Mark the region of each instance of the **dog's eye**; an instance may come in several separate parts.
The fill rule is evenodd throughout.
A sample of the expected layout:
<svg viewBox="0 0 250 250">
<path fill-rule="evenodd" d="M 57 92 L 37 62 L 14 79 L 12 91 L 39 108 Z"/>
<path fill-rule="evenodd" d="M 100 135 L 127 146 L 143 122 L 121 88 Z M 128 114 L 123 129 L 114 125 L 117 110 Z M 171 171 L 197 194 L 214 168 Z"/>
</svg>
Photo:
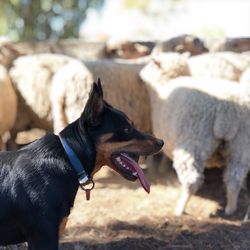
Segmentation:
<svg viewBox="0 0 250 250">
<path fill-rule="evenodd" d="M 123 131 L 127 134 L 133 133 L 131 132 L 133 131 L 132 127 L 126 127 Z"/>
</svg>

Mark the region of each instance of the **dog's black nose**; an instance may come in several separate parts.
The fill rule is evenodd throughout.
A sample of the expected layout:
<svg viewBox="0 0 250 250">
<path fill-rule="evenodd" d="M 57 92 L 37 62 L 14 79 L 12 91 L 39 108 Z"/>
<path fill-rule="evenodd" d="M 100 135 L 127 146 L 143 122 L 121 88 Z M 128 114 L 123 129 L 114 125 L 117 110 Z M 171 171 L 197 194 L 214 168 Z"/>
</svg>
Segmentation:
<svg viewBox="0 0 250 250">
<path fill-rule="evenodd" d="M 162 148 L 164 144 L 164 141 L 160 139 L 157 139 L 157 146 L 158 144 L 160 148 L 161 147 Z"/>
</svg>

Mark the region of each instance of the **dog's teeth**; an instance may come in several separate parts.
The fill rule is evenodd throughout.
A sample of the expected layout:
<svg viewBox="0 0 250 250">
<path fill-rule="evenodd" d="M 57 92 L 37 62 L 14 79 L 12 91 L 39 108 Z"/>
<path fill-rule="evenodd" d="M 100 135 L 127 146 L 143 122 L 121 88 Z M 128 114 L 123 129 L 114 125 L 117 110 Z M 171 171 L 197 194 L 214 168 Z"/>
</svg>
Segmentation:
<svg viewBox="0 0 250 250">
<path fill-rule="evenodd" d="M 128 170 L 130 170 L 130 168 L 124 163 L 123 162 L 120 157 L 117 157 L 116 159 L 119 164 L 123 167 Z"/>
<path fill-rule="evenodd" d="M 127 170 L 130 170 L 129 167 L 128 167 L 124 164 L 121 165 Z"/>
<path fill-rule="evenodd" d="M 137 172 L 133 172 L 133 175 L 136 176 L 137 176 Z"/>
</svg>

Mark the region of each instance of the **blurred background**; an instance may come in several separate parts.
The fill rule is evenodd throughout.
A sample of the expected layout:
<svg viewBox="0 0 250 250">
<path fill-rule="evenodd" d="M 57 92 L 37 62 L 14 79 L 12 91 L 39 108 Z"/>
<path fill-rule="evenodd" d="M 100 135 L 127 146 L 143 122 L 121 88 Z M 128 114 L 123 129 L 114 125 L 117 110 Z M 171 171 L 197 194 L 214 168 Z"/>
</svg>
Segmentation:
<svg viewBox="0 0 250 250">
<path fill-rule="evenodd" d="M 133 40 L 163 40 L 184 33 L 189 33 L 205 38 L 250 36 L 250 0 L 213 0 L 209 1 L 187 0 L 75 0 L 1 0 L 0 5 L 0 34 L 8 36 L 12 41 L 29 40 L 39 40 L 65 38 L 82 38 L 88 41 L 105 41 L 111 37 Z"/>
</svg>

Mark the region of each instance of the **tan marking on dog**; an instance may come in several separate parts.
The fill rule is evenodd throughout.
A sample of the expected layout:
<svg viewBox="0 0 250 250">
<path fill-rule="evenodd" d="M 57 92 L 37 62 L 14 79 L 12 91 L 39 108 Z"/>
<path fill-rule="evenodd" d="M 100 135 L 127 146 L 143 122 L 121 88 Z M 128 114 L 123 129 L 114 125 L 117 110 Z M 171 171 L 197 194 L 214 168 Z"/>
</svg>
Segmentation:
<svg viewBox="0 0 250 250">
<path fill-rule="evenodd" d="M 59 226 L 59 238 L 61 238 L 63 236 L 66 226 L 68 219 L 68 217 L 64 217 L 61 221 L 61 222 Z"/>
<path fill-rule="evenodd" d="M 108 133 L 102 136 L 101 137 L 99 140 L 99 143 L 103 143 L 110 139 L 113 135 L 113 133 Z"/>
</svg>

